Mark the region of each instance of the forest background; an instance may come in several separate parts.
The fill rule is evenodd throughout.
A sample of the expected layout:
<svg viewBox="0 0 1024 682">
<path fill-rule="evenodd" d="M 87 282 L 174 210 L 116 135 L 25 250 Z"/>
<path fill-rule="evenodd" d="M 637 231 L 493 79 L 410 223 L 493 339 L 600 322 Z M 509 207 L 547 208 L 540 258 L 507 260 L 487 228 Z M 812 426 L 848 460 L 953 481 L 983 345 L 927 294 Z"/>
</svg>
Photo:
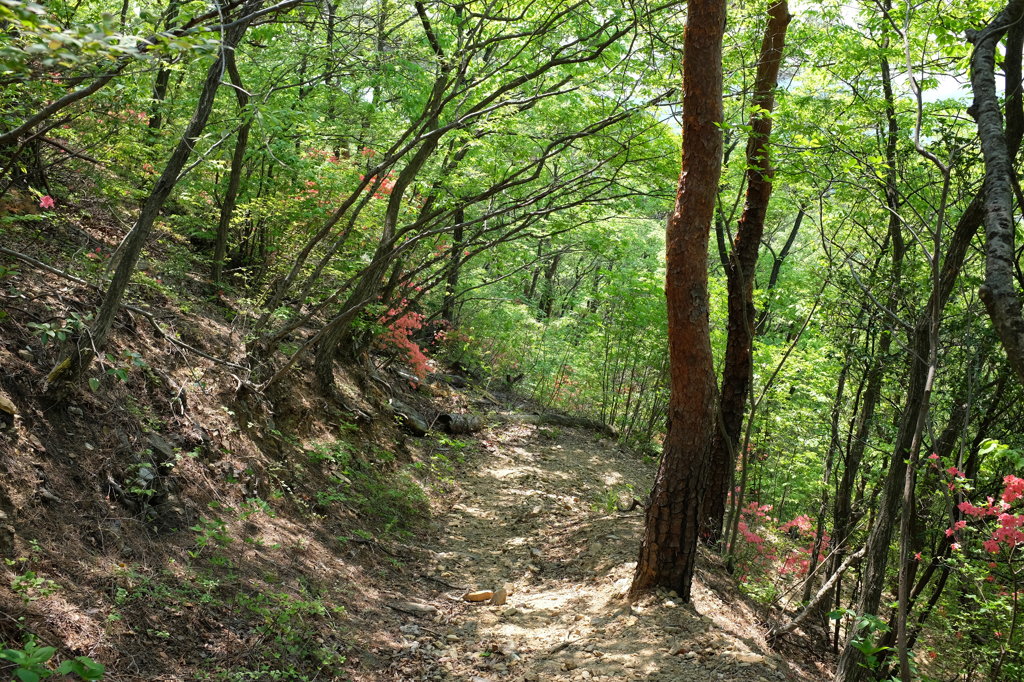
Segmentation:
<svg viewBox="0 0 1024 682">
<path fill-rule="evenodd" d="M 301 1 L 71 3 L 0 0 L 0 230 L 23 236 L 56 221 L 112 220 L 126 231 L 117 247 L 66 245 L 61 266 L 97 287 L 94 307 L 35 322 L 34 332 L 53 349 L 47 392 L 54 401 L 125 378 L 143 360 L 105 348 L 118 311 L 154 295 L 173 299 L 185 315 L 197 301 L 214 305 L 245 338 L 244 360 L 234 360 L 246 390 L 269 393 L 295 372 L 310 372 L 322 394 L 347 404 L 336 386 L 335 363 L 407 363 L 421 380 L 436 362 L 499 378 L 537 402 L 604 423 L 636 451 L 656 458 L 665 432 L 669 387 L 663 234 L 679 175 L 679 66 L 687 8 L 685 3 Z M 829 622 L 843 680 L 898 673 L 897 652 L 922 660 L 941 652 L 944 671 L 1006 680 L 1023 676 L 1021 609 L 1024 473 L 1020 348 L 1013 343 L 1022 285 L 1017 154 L 1024 125 L 1020 68 L 1024 3 L 880 1 L 794 5 L 771 114 L 773 184 L 743 324 L 752 350 L 750 377 L 721 439 L 732 442 L 722 515 L 703 536 L 739 573 L 743 591 L 769 605 L 799 593 L 807 617 Z M 770 5 L 748 1 L 728 6 L 723 69 L 723 169 L 713 216 L 709 277 L 711 345 L 723 396 L 730 386 L 725 357 L 737 320 L 729 311 L 738 228 L 756 155 L 744 153 L 761 113 L 754 84 Z M 1011 216 L 990 225 L 993 161 L 979 134 L 986 43 L 999 131 L 1012 163 L 1002 170 Z M 26 262 L 4 248 L 4 279 Z M 1010 284 L 996 289 L 992 274 L 1001 262 Z M 172 257 L 157 264 L 148 253 L 155 243 Z"/>
</svg>

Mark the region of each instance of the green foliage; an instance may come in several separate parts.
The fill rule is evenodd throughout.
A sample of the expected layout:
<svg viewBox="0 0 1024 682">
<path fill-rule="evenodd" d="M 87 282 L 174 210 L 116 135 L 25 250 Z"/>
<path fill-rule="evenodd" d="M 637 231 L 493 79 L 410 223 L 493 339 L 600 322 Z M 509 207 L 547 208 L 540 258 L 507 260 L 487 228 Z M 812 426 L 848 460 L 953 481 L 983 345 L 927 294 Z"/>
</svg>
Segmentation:
<svg viewBox="0 0 1024 682">
<path fill-rule="evenodd" d="M 39 323 L 35 322 L 28 322 L 27 326 L 35 332 L 43 346 L 53 342 L 65 342 L 72 334 L 79 334 L 87 325 L 92 316 L 71 312 L 67 318 L 63 318 L 52 321 Z"/>
<path fill-rule="evenodd" d="M 29 570 L 24 573 L 14 577 L 10 584 L 12 591 L 20 595 L 22 599 L 26 604 L 32 601 L 50 596 L 61 590 L 61 586 L 53 580 L 39 576 L 35 571 Z"/>
<path fill-rule="evenodd" d="M 855 621 L 852 627 L 856 634 L 850 643 L 864 656 L 862 666 L 871 670 L 877 670 L 880 664 L 879 654 L 890 650 L 890 647 L 880 646 L 875 643 L 875 635 L 890 632 L 889 625 L 885 620 L 874 614 L 864 614 L 859 616 L 854 612 L 843 609 L 839 609 L 828 614 L 831 619 L 838 620 L 846 616 L 853 616 Z"/>
<path fill-rule="evenodd" d="M 76 679 L 89 680 L 102 680 L 106 668 L 85 655 L 63 661 L 53 669 L 48 664 L 56 652 L 56 647 L 38 646 L 31 636 L 21 649 L 0 649 L 0 660 L 6 661 L 14 665 L 13 674 L 15 679 L 21 682 L 35 682 L 55 676 L 73 675 Z"/>
<path fill-rule="evenodd" d="M 299 666 L 312 669 L 321 674 L 333 676 L 346 659 L 342 652 L 346 649 L 343 641 L 332 637 L 328 642 L 321 636 L 320 625 L 325 618 L 344 615 L 344 608 L 326 604 L 323 600 L 308 595 L 296 596 L 288 593 L 271 591 L 248 594 L 241 591 L 236 597 L 237 605 L 254 616 L 257 622 L 253 632 L 260 637 L 264 647 L 263 657 L 272 661 L 272 668 L 282 674 Z M 311 679 L 306 675 L 293 677 L 268 677 L 262 679 Z"/>
<path fill-rule="evenodd" d="M 373 462 L 356 457 L 351 446 L 343 441 L 319 442 L 307 454 L 312 461 L 324 465 L 328 472 L 327 486 L 316 491 L 313 501 L 320 510 L 326 511 L 335 505 L 346 505 L 361 517 L 374 520 L 384 533 L 408 534 L 427 510 L 427 497 L 422 488 L 406 468 L 395 468 L 392 464 L 394 457 L 389 453 L 379 450 Z"/>
<path fill-rule="evenodd" d="M 596 511 L 600 511 L 609 514 L 620 511 L 634 499 L 634 486 L 627 484 L 613 486 L 606 489 L 590 507 Z"/>
</svg>

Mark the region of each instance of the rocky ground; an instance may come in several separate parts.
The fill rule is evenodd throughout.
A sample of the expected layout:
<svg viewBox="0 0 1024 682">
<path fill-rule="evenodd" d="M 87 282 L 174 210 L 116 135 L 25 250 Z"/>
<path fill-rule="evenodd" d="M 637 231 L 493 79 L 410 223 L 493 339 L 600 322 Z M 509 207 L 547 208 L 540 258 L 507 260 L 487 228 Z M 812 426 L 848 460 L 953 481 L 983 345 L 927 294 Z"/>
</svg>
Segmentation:
<svg viewBox="0 0 1024 682">
<path fill-rule="evenodd" d="M 642 521 L 642 509 L 624 513 L 615 509 L 616 498 L 648 489 L 656 465 L 619 450 L 611 440 L 584 429 L 538 426 L 519 422 L 514 414 L 505 414 L 481 436 L 479 449 L 469 449 L 449 509 L 438 513 L 436 533 L 417 546 L 406 568 L 410 579 L 387 596 L 389 608 L 399 617 L 391 639 L 362 657 L 360 680 L 539 680 L 830 680 L 826 662 L 792 659 L 768 648 L 753 608 L 741 598 L 711 557 L 702 558 L 692 604 L 684 604 L 672 593 L 657 594 L 632 605 L 624 598 L 632 576 Z"/>
</svg>

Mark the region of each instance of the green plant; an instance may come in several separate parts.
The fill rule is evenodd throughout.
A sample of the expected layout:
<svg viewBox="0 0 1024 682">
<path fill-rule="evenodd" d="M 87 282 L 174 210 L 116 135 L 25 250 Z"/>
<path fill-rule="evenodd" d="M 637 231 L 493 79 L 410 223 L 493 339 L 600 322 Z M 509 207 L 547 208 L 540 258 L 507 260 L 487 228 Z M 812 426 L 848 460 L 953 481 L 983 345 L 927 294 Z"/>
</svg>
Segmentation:
<svg viewBox="0 0 1024 682">
<path fill-rule="evenodd" d="M 308 456 L 311 461 L 319 463 L 326 463 L 337 466 L 346 466 L 352 461 L 352 450 L 351 445 L 343 441 L 328 442 L 315 444 L 312 450 L 308 452 Z"/>
<path fill-rule="evenodd" d="M 254 629 L 263 642 L 263 655 L 281 664 L 298 665 L 309 662 L 314 664 L 317 668 L 330 670 L 344 663 L 346 659 L 337 643 L 326 641 L 319 636 L 318 627 L 323 620 L 344 613 L 344 608 L 327 604 L 321 599 L 306 594 L 295 595 L 284 592 L 263 592 L 248 594 L 243 592 L 237 595 L 236 602 L 243 609 L 256 616 L 257 624 Z M 283 679 L 307 679 L 301 677 Z"/>
<path fill-rule="evenodd" d="M 8 661 L 16 666 L 13 671 L 14 677 L 22 682 L 34 682 L 57 675 L 74 675 L 83 680 L 101 680 L 105 671 L 104 666 L 85 656 L 81 656 L 64 661 L 52 669 L 46 665 L 56 652 L 56 648 L 47 646 L 41 647 L 36 644 L 34 638 L 30 636 L 22 649 L 0 649 L 0 660 Z"/>
<path fill-rule="evenodd" d="M 250 497 L 245 500 L 240 509 L 239 518 L 245 521 L 255 514 L 262 513 L 272 518 L 276 516 L 275 512 L 268 502 L 258 497 Z"/>
<path fill-rule="evenodd" d="M 877 669 L 881 663 L 878 654 L 890 650 L 891 647 L 876 645 L 874 635 L 878 633 L 883 634 L 890 631 L 887 621 L 874 614 L 864 614 L 858 617 L 855 613 L 847 609 L 839 609 L 828 614 L 830 619 L 837 620 L 847 615 L 852 615 L 856 617 L 854 628 L 855 635 L 850 644 L 860 652 L 864 658 L 862 666 L 871 670 Z"/>
<path fill-rule="evenodd" d="M 15 576 L 10 583 L 12 591 L 21 595 L 22 600 L 27 604 L 32 601 L 49 596 L 57 592 L 62 588 L 59 584 L 52 580 L 41 577 L 34 571 L 29 570 L 23 574 Z"/>
<path fill-rule="evenodd" d="M 68 317 L 44 323 L 28 322 L 27 326 L 35 332 L 44 346 L 53 341 L 64 342 L 71 335 L 79 332 L 86 327 L 92 316 L 71 312 Z"/>
<path fill-rule="evenodd" d="M 226 522 L 219 519 L 201 517 L 198 523 L 189 528 L 196 533 L 196 545 L 198 549 L 195 556 L 204 548 L 212 545 L 225 546 L 231 543 L 234 539 L 228 534 Z"/>
<path fill-rule="evenodd" d="M 634 485 L 628 484 L 617 485 L 607 489 L 599 495 L 597 501 L 592 504 L 591 508 L 596 511 L 601 511 L 609 514 L 621 509 L 627 504 L 634 499 Z"/>
</svg>

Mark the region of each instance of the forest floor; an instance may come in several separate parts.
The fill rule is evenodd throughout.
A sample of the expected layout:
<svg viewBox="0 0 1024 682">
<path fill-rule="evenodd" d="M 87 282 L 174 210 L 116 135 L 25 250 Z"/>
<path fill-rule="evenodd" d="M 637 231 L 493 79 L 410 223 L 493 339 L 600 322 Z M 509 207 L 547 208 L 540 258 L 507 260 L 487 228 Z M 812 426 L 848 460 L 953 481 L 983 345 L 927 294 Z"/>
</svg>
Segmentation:
<svg viewBox="0 0 1024 682">
<path fill-rule="evenodd" d="M 734 583 L 709 553 L 701 556 L 692 604 L 683 604 L 674 593 L 660 593 L 630 605 L 625 597 L 633 572 L 643 519 L 642 508 L 624 513 L 615 508 L 618 499 L 649 489 L 656 464 L 621 451 L 612 440 L 586 429 L 538 426 L 519 421 L 515 413 L 505 409 L 479 439 L 480 448 L 468 448 L 448 510 L 437 513 L 434 535 L 412 550 L 409 578 L 389 595 L 389 606 L 402 618 L 384 657 L 364 655 L 359 680 L 565 680 L 831 680 L 830 665 L 814 658 L 806 647 L 774 652 L 765 641 L 756 606 L 738 594 Z M 505 604 L 465 601 L 467 591 L 507 591 Z"/>
<path fill-rule="evenodd" d="M 59 353 L 56 338 L 73 330 L 95 306 L 95 290 L 76 277 L 37 267 L 40 262 L 95 277 L 100 268 L 84 255 L 112 250 L 121 237 L 112 220 L 74 219 L 37 229 L 5 228 L 6 247 L 32 256 L 30 260 L 0 259 L 0 403 L 8 406 L 0 430 L 0 650 L 30 641 L 56 648 L 59 660 L 85 654 L 105 665 L 110 682 L 205 680 L 459 680 L 470 682 L 573 680 L 829 680 L 832 663 L 802 634 L 771 649 L 763 637 L 766 610 L 742 595 L 715 556 L 701 551 L 691 605 L 663 592 L 630 605 L 624 597 L 634 571 L 643 511 L 618 512 L 620 498 L 644 499 L 654 477 L 656 462 L 621 449 L 612 439 L 588 429 L 536 424 L 537 405 L 461 382 L 457 391 L 443 379 L 409 390 L 409 375 L 374 357 L 359 371 L 338 370 L 348 410 L 322 398 L 309 384 L 308 357 L 270 396 L 241 391 L 235 363 L 245 363 L 245 336 L 234 301 L 206 295 L 194 276 L 188 246 L 165 231 L 150 252 L 151 273 L 140 272 L 136 302 L 154 315 L 121 314 L 104 359 L 83 387 L 62 404 L 48 404 L 41 391 Z M 399 429 L 390 401 L 410 402 L 430 423 L 440 412 L 481 414 L 486 428 L 476 435 L 412 437 Z M 504 604 L 466 602 L 467 590 L 506 591 Z M 287 341 L 298 348 L 303 332 Z"/>
</svg>

